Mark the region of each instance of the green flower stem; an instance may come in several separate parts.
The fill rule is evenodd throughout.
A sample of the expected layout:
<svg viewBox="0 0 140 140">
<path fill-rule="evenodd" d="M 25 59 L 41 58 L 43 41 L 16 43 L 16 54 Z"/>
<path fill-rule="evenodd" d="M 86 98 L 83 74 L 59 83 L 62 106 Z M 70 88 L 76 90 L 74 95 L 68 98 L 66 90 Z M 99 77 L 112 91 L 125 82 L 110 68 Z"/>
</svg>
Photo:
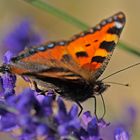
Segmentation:
<svg viewBox="0 0 140 140">
<path fill-rule="evenodd" d="M 25 1 L 32 5 L 33 6 L 34 6 L 41 9 L 46 11 L 51 14 L 56 16 L 57 17 L 58 17 L 69 23 L 70 23 L 75 26 L 83 30 L 85 30 L 90 27 L 86 24 L 73 17 L 58 9 L 52 6 L 45 2 L 43 2 L 40 0 L 23 0 Z M 126 44 L 121 41 L 120 41 L 118 45 L 119 45 L 119 48 L 124 50 L 132 54 L 140 57 L 140 50 L 136 49 L 134 49 L 134 47 L 126 45 Z"/>
<path fill-rule="evenodd" d="M 125 44 L 124 42 L 120 41 L 118 44 L 120 49 L 124 50 L 135 55 L 140 57 L 140 50 L 136 49 L 133 48 Z"/>
</svg>

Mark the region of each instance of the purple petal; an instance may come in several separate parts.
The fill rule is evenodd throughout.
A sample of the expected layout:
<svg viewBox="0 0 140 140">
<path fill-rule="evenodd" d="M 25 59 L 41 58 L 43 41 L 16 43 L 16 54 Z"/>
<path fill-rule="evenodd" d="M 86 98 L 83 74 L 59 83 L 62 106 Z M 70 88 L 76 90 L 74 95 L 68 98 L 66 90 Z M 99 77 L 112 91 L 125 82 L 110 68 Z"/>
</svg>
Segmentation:
<svg viewBox="0 0 140 140">
<path fill-rule="evenodd" d="M 64 103 L 62 99 L 61 98 L 60 96 L 57 101 L 58 103 L 59 111 L 64 112 L 62 113 L 67 114 L 67 111 Z"/>
<path fill-rule="evenodd" d="M 53 100 L 53 97 L 51 96 L 45 96 L 44 99 L 43 98 L 41 105 L 43 109 L 44 107 L 44 114 L 47 114 L 45 115 L 49 116 L 53 113 L 52 106 L 53 101 L 52 103 Z"/>
<path fill-rule="evenodd" d="M 88 123 L 88 127 L 87 130 L 90 136 L 93 136 L 98 137 L 99 136 L 99 132 L 98 123 L 96 118 L 94 118 Z"/>
<path fill-rule="evenodd" d="M 130 136 L 129 136 L 128 132 L 125 131 L 124 128 L 120 127 L 118 128 L 116 128 L 114 134 L 114 139 L 117 140 L 130 140 Z"/>
<path fill-rule="evenodd" d="M 14 87 L 15 89 L 16 76 L 12 74 L 8 73 L 6 73 L 2 75 L 3 83 L 4 95 L 6 98 L 14 94 L 15 94 Z"/>
<path fill-rule="evenodd" d="M 42 125 L 42 124 L 38 126 L 37 125 L 37 129 L 36 132 L 38 136 L 40 136 L 47 135 L 49 131 L 47 126 L 46 125 Z"/>
<path fill-rule="evenodd" d="M 5 64 L 9 64 L 9 63 L 11 59 L 14 55 L 11 51 L 7 51 L 4 55 L 3 57 L 3 61 Z"/>
<path fill-rule="evenodd" d="M 84 125 L 87 126 L 88 124 L 92 119 L 92 117 L 89 111 L 85 111 L 87 112 L 84 112 L 81 118 Z"/>
<path fill-rule="evenodd" d="M 10 33 L 7 36 L 4 41 L 4 43 L 8 50 L 12 52 L 14 54 L 16 54 L 23 50 L 24 50 L 25 47 L 34 46 L 32 45 L 37 45 L 41 42 L 41 38 L 38 34 L 34 32 L 31 26 L 30 21 L 29 23 L 26 19 L 25 21 L 23 21 Z"/>
<path fill-rule="evenodd" d="M 0 125 L 0 130 L 7 131 L 12 129 L 15 128 L 16 124 L 17 126 L 17 121 L 15 115 L 10 113 L 7 113 L 3 116 L 1 116 Z"/>
<path fill-rule="evenodd" d="M 110 125 L 110 123 L 107 123 L 104 119 L 100 119 L 99 121 L 98 119 L 98 125 L 100 128 L 104 128 Z"/>
<path fill-rule="evenodd" d="M 37 93 L 36 98 L 39 102 L 40 103 L 42 103 L 45 97 L 44 95 L 38 94 Z"/>
<path fill-rule="evenodd" d="M 24 90 L 22 94 L 21 94 L 18 102 L 17 103 L 17 109 L 22 113 L 28 113 L 34 109 L 37 111 L 41 111 L 41 105 L 40 107 L 39 103 L 35 97 L 34 94 L 33 90 L 32 90 L 28 88 Z"/>
<path fill-rule="evenodd" d="M 0 96 L 3 96 L 4 94 L 3 81 L 2 77 L 0 75 Z"/>
<path fill-rule="evenodd" d="M 71 117 L 72 118 L 76 117 L 77 115 L 78 117 L 78 108 L 76 104 L 74 104 L 71 108 L 69 112 L 69 114 Z"/>
</svg>

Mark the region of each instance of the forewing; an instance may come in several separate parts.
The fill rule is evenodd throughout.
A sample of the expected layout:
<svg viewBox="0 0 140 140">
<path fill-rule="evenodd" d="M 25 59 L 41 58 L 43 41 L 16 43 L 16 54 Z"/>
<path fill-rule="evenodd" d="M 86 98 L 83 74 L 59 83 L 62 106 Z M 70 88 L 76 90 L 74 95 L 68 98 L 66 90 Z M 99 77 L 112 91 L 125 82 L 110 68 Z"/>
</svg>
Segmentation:
<svg viewBox="0 0 140 140">
<path fill-rule="evenodd" d="M 10 64 L 11 72 L 21 75 L 32 75 L 48 77 L 57 78 L 65 80 L 65 79 L 70 80 L 74 80 L 82 78 L 74 69 L 78 70 L 78 66 L 80 68 L 68 53 L 67 48 L 67 42 L 61 41 L 59 42 L 49 42 L 45 44 L 39 46 L 24 50 L 24 51 L 20 53 L 17 57 L 13 58 Z"/>
<path fill-rule="evenodd" d="M 47 43 L 24 51 L 16 57 L 12 59 L 10 66 L 12 72 L 22 75 L 28 75 L 30 74 L 40 76 L 48 77 L 57 78 L 65 80 L 76 80 L 83 79 L 87 81 L 90 80 L 96 80 L 101 74 L 104 70 L 108 62 L 116 44 L 117 44 L 120 34 L 124 26 L 125 22 L 125 18 L 124 14 L 120 12 L 109 18 L 101 22 L 96 26 L 92 28 L 88 31 L 82 33 L 75 36 L 70 40 L 66 41 L 52 42 Z"/>
<path fill-rule="evenodd" d="M 72 42 L 71 40 L 68 46 L 68 51 L 76 63 L 78 63 L 79 64 L 83 72 L 83 68 L 86 72 L 87 73 L 82 73 L 86 79 L 96 80 L 102 73 L 104 70 L 108 62 L 118 41 L 122 30 L 125 24 L 125 15 L 121 12 L 119 12 L 111 17 L 102 21 L 96 26 L 90 29 L 89 31 L 79 34 L 77 38 L 76 36 Z"/>
</svg>

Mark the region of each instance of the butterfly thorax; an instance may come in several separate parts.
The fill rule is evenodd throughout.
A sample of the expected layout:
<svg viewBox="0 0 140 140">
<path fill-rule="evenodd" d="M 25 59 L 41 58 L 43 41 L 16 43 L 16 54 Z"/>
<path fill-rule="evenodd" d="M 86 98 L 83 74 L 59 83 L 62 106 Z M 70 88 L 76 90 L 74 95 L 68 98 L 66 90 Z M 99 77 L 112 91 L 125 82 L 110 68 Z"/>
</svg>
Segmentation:
<svg viewBox="0 0 140 140">
<path fill-rule="evenodd" d="M 86 83 L 84 85 L 80 84 L 82 85 L 79 84 L 75 86 L 74 85 L 66 87 L 65 86 L 64 94 L 61 90 L 60 94 L 66 98 L 68 98 L 74 101 L 77 101 L 82 102 L 88 99 L 89 98 L 93 97 L 93 96 L 102 94 L 109 86 L 110 85 L 105 85 L 104 83 L 100 81 L 96 81 L 95 83 L 90 83 L 92 84 Z"/>
<path fill-rule="evenodd" d="M 75 101 L 78 102 L 83 102 L 89 98 L 93 97 L 93 96 L 102 94 L 109 86 L 110 85 L 107 85 L 100 81 L 97 81 L 93 83 L 89 83 L 86 81 L 82 83 L 75 83 L 71 84 L 73 83 L 67 85 L 67 83 L 65 83 L 62 85 L 58 85 L 59 88 L 55 88 L 57 89 L 55 91 L 63 97 L 69 100 Z"/>
</svg>

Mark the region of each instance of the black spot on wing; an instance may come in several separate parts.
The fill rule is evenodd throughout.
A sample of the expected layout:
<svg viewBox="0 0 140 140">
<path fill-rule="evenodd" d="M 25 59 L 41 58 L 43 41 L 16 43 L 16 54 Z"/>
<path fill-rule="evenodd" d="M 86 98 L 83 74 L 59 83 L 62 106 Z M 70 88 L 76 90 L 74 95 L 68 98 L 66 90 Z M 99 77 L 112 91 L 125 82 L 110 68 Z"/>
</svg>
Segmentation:
<svg viewBox="0 0 140 140">
<path fill-rule="evenodd" d="M 107 57 L 98 56 L 94 56 L 93 58 L 92 56 L 91 64 L 93 62 L 102 63 L 106 58 Z"/>
<path fill-rule="evenodd" d="M 89 44 L 85 44 L 86 47 L 88 47 L 92 45 L 88 43 Z"/>
<path fill-rule="evenodd" d="M 78 57 L 88 57 L 88 54 L 84 51 L 79 51 L 81 52 L 77 52 L 76 55 Z"/>
<path fill-rule="evenodd" d="M 66 54 L 64 56 L 63 54 L 61 61 L 68 62 L 70 62 L 72 58 L 71 57 L 70 55 Z"/>
<path fill-rule="evenodd" d="M 108 41 L 104 41 L 100 44 L 99 48 L 104 49 L 108 52 L 111 52 L 114 48 L 115 44 L 116 45 L 114 41 L 106 42 Z"/>
<path fill-rule="evenodd" d="M 94 42 L 98 42 L 97 38 L 95 41 L 94 39 Z"/>
<path fill-rule="evenodd" d="M 122 28 L 118 28 L 114 26 L 115 27 L 113 27 L 109 29 L 108 29 L 107 33 L 111 34 L 115 34 L 119 36 L 122 30 Z"/>
</svg>

